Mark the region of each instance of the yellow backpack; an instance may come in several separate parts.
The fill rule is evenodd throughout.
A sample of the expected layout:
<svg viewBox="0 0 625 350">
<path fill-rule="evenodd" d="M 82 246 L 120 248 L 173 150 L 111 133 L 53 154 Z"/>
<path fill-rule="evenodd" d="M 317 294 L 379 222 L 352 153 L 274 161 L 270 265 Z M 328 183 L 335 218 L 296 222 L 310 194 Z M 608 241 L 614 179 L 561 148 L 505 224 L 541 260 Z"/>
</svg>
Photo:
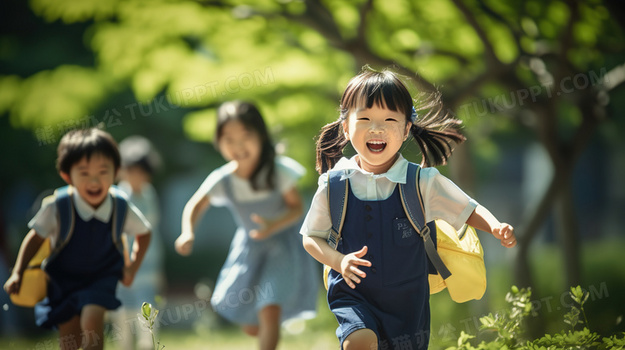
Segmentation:
<svg viewBox="0 0 625 350">
<path fill-rule="evenodd" d="M 423 239 L 427 256 L 437 273 L 430 272 L 429 278 L 430 294 L 434 294 L 447 289 L 453 301 L 460 303 L 468 301 L 481 299 L 486 289 L 486 274 L 483 255 L 483 250 L 476 232 L 474 228 L 465 224 L 459 233 L 447 222 L 440 220 L 425 224 L 422 200 L 418 184 L 419 180 L 420 168 L 417 164 L 409 163 L 406 184 L 399 184 L 402 204 L 409 220 L 416 231 Z M 347 207 L 348 179 L 342 179 L 344 171 L 329 171 L 328 176 L 328 198 L 332 227 L 327 243 L 336 250 L 340 237 Z M 327 290 L 327 280 L 330 268 L 327 264 L 324 268 L 324 284 Z M 431 232 L 435 228 L 436 245 L 432 240 Z"/>
</svg>

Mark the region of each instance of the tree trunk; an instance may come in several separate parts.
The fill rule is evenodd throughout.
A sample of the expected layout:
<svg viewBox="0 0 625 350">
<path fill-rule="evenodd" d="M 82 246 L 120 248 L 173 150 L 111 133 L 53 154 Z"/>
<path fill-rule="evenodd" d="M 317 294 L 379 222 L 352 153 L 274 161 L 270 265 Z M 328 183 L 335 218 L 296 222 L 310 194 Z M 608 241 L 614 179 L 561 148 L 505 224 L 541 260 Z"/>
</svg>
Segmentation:
<svg viewBox="0 0 625 350">
<path fill-rule="evenodd" d="M 519 229 L 517 235 L 517 249 L 518 247 L 517 260 L 515 266 L 515 283 L 518 287 L 525 288 L 531 288 L 533 299 L 539 299 L 540 292 L 537 288 L 534 282 L 530 265 L 529 250 L 532 242 L 550 213 L 553 205 L 557 198 L 560 179 L 554 174 L 553 178 L 540 201 L 530 210 L 528 210 L 529 215 L 526 215 L 526 219 L 521 221 L 524 223 Z M 528 338 L 533 339 L 541 336 L 545 328 L 544 319 L 539 316 L 527 323 L 528 331 Z"/>
<path fill-rule="evenodd" d="M 567 173 L 558 176 L 560 180 L 559 193 L 556 203 L 556 207 L 558 234 L 562 250 L 563 264 L 565 272 L 566 291 L 568 287 L 580 285 L 581 281 L 580 244 L 579 229 L 575 212 L 572 183 L 572 172 L 568 171 Z"/>
</svg>

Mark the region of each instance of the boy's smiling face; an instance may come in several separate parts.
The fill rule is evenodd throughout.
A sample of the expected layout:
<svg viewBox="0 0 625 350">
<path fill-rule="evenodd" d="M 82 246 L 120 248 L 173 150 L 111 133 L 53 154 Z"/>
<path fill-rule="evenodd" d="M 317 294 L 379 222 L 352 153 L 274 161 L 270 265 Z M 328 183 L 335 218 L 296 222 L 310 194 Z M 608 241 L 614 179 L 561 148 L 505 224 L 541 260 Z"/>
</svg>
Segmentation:
<svg viewBox="0 0 625 350">
<path fill-rule="evenodd" d="M 352 111 L 349 115 L 347 120 L 343 122 L 343 126 L 346 138 L 350 141 L 352 145 L 357 152 L 360 166 L 363 170 L 376 174 L 386 173 L 395 162 L 397 153 L 408 136 L 412 123 L 406 122 L 406 118 L 404 114 L 400 112 L 387 109 L 386 106 L 378 106 L 374 104 L 371 108 L 362 108 Z"/>
<path fill-rule="evenodd" d="M 71 166 L 70 173 L 60 172 L 61 177 L 69 184 L 73 185 L 83 199 L 94 208 L 98 208 L 105 200 L 110 187 L 114 182 L 116 174 L 116 170 L 114 165 L 113 160 L 99 153 L 93 153 L 90 158 L 84 157 L 78 162 Z"/>
</svg>

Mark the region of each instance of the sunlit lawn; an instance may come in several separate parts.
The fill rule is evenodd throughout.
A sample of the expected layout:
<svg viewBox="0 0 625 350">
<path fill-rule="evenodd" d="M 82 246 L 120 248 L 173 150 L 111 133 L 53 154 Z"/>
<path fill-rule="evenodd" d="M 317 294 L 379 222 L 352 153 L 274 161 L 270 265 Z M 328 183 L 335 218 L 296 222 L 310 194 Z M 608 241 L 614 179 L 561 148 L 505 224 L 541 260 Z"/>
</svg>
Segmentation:
<svg viewBox="0 0 625 350">
<path fill-rule="evenodd" d="M 173 349 L 196 350 L 205 349 L 226 350 L 242 350 L 257 349 L 256 338 L 248 336 L 236 328 L 229 327 L 219 330 L 186 330 L 182 329 L 164 330 L 158 335 L 158 339 L 165 349 Z M 294 334 L 283 328 L 279 349 L 320 350 L 337 348 L 338 344 L 333 331 L 334 325 L 330 325 L 326 330 L 313 330 L 309 324 L 317 321 L 309 321 L 305 323 L 306 328 L 302 329 L 302 323 L 294 331 L 302 333 Z M 47 333 L 46 335 L 33 337 L 8 337 L 0 338 L 0 350 L 49 350 L 58 349 L 58 337 L 56 333 Z M 105 349 L 121 349 L 119 342 L 108 337 Z"/>
<path fill-rule="evenodd" d="M 200 335 L 191 331 L 166 331 L 161 335 L 160 339 L 166 350 L 176 349 L 193 350 L 207 349 L 224 350 L 247 350 L 257 348 L 255 339 L 237 331 L 223 331 Z M 338 348 L 338 344 L 332 331 L 322 333 L 306 333 L 298 336 L 288 335 L 283 335 L 279 349 L 320 350 Z M 7 350 L 47 350 L 58 349 L 57 341 L 51 342 L 52 338 L 42 338 L 32 339 L 20 338 L 12 339 L 6 338 L 0 341 L 0 349 Z M 114 342 L 108 342 L 104 349 L 120 349 L 119 345 Z"/>
<path fill-rule="evenodd" d="M 500 264 L 488 267 L 489 285 L 486 298 L 480 301 L 461 304 L 453 303 L 446 292 L 431 296 L 431 313 L 432 317 L 430 349 L 437 350 L 453 345 L 462 330 L 474 335 L 478 333 L 479 317 L 506 308 L 504 297 L 512 281 L 510 258 Z M 623 276 L 625 265 L 613 263 L 620 260 L 625 243 L 622 239 L 608 239 L 601 242 L 584 243 L 583 251 L 585 288 L 589 287 L 599 291 L 594 300 L 589 300 L 589 321 L 596 331 L 603 332 L 622 331 L 623 325 L 614 325 L 614 320 L 623 315 L 622 301 L 618 297 L 625 289 L 625 282 L 614 276 Z M 199 318 L 191 320 L 188 326 L 170 325 L 163 326 L 158 338 L 167 350 L 176 349 L 192 350 L 199 349 L 257 349 L 256 339 L 246 335 L 237 328 L 214 321 L 214 314 L 205 309 Z M 567 293 L 568 287 L 562 287 L 563 269 L 559 251 L 552 245 L 541 244 L 534 252 L 534 262 L 540 264 L 540 269 L 535 267 L 537 283 L 543 290 L 542 297 L 537 296 L 542 306 L 541 315 L 547 319 L 549 333 L 563 330 L 562 315 L 566 310 L 560 296 Z M 317 318 L 296 323 L 283 330 L 279 350 L 306 350 L 337 349 L 338 343 L 334 334 L 337 322 L 329 311 L 322 291 L 320 291 Z M 58 349 L 58 336 L 54 333 L 43 333 L 35 331 L 33 336 L 0 336 L 0 350 L 47 350 Z M 105 349 L 120 349 L 119 344 L 109 333 Z M 546 300 L 551 302 L 547 310 Z"/>
<path fill-rule="evenodd" d="M 182 327 L 174 322 L 161 328 L 155 339 L 168 350 L 179 349 L 189 350 L 204 349 L 227 350 L 257 349 L 257 339 L 244 334 L 238 327 L 227 325 L 215 320 L 215 314 L 207 310 L 203 310 L 200 317 L 192 318 L 187 327 Z M 338 343 L 334 333 L 336 326 L 336 321 L 328 309 L 322 292 L 320 291 L 317 317 L 311 320 L 299 320 L 282 328 L 279 349 L 318 350 L 338 348 Z M 36 329 L 32 335 L 6 336 L 0 338 L 0 350 L 58 350 L 58 333 L 52 332 L 41 332 Z M 112 330 L 114 326 L 109 322 L 105 328 L 105 349 L 110 350 L 122 349 L 120 343 Z M 167 318 L 167 310 L 161 310 L 161 314 Z"/>
</svg>

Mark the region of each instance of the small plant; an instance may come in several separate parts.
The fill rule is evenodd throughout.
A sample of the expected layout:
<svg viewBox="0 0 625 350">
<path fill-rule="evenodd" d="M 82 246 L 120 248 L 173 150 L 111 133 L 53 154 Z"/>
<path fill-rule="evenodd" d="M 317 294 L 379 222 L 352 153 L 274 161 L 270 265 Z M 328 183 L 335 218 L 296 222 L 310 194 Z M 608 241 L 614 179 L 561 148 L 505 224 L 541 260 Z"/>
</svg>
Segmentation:
<svg viewBox="0 0 625 350">
<path fill-rule="evenodd" d="M 625 350 L 625 333 L 602 338 L 599 334 L 590 331 L 583 304 L 588 300 L 589 293 L 582 290 L 579 286 L 571 288 L 569 293 L 575 304 L 564 316 L 564 322 L 571 326 L 571 330 L 551 335 L 547 334 L 540 338 L 531 341 L 523 340 L 523 322 L 526 317 L 535 313 L 530 299 L 531 289 L 519 289 L 513 285 L 510 291 L 506 296 L 506 301 L 511 304 L 510 311 L 499 314 L 485 316 L 480 319 L 481 325 L 480 330 L 497 334 L 495 339 L 489 342 L 483 341 L 475 347 L 470 343 L 475 336 L 462 332 L 458 339 L 457 346 L 448 348 L 445 350 L 479 350 L 512 349 L 545 350 L 568 349 L 596 349 Z M 579 325 L 586 325 L 580 330 L 574 329 Z"/>
<path fill-rule="evenodd" d="M 564 322 L 571 325 L 572 330 L 573 328 L 574 330 L 577 324 L 586 324 L 586 327 L 588 327 L 588 323 L 584 309 L 583 305 L 587 300 L 590 293 L 582 291 L 581 286 L 571 287 L 570 295 L 575 302 L 579 305 L 579 308 L 575 306 L 572 306 L 570 311 L 564 315 Z M 583 316 L 584 321 L 579 320 L 580 311 Z"/>
<path fill-rule="evenodd" d="M 480 330 L 484 332 L 495 333 L 495 339 L 489 342 L 482 341 L 477 347 L 473 347 L 470 343 L 471 339 L 475 337 L 462 332 L 458 341 L 458 346 L 449 348 L 446 350 L 472 350 L 477 349 L 481 350 L 492 349 L 518 349 L 523 342 L 522 327 L 523 320 L 529 315 L 534 313 L 531 302 L 531 290 L 527 289 L 520 289 L 516 286 L 512 286 L 511 291 L 506 294 L 506 301 L 511 304 L 510 311 L 496 314 L 490 314 L 480 318 L 481 325 Z"/>
<path fill-rule="evenodd" d="M 588 299 L 589 293 L 582 290 L 580 286 L 575 287 L 571 287 L 569 294 L 576 305 L 572 305 L 570 311 L 564 315 L 564 322 L 570 325 L 572 329 L 567 332 L 563 331 L 552 335 L 548 334 L 528 344 L 531 349 L 540 349 L 543 347 L 556 346 L 560 348 L 595 349 L 606 348 L 599 340 L 600 336 L 594 332 L 590 331 L 584 308 L 584 304 Z M 581 330 L 574 330 L 578 324 L 585 325 Z M 579 319 L 581 314 L 584 320 Z M 608 349 L 612 349 L 610 346 Z"/>
<path fill-rule="evenodd" d="M 154 326 L 159 310 L 152 307 L 151 303 L 143 302 L 141 309 L 141 314 L 139 314 L 139 319 L 142 323 L 146 325 L 151 334 L 154 347 L 155 350 L 162 350 L 165 346 L 156 341 L 153 330 L 154 330 Z"/>
</svg>

